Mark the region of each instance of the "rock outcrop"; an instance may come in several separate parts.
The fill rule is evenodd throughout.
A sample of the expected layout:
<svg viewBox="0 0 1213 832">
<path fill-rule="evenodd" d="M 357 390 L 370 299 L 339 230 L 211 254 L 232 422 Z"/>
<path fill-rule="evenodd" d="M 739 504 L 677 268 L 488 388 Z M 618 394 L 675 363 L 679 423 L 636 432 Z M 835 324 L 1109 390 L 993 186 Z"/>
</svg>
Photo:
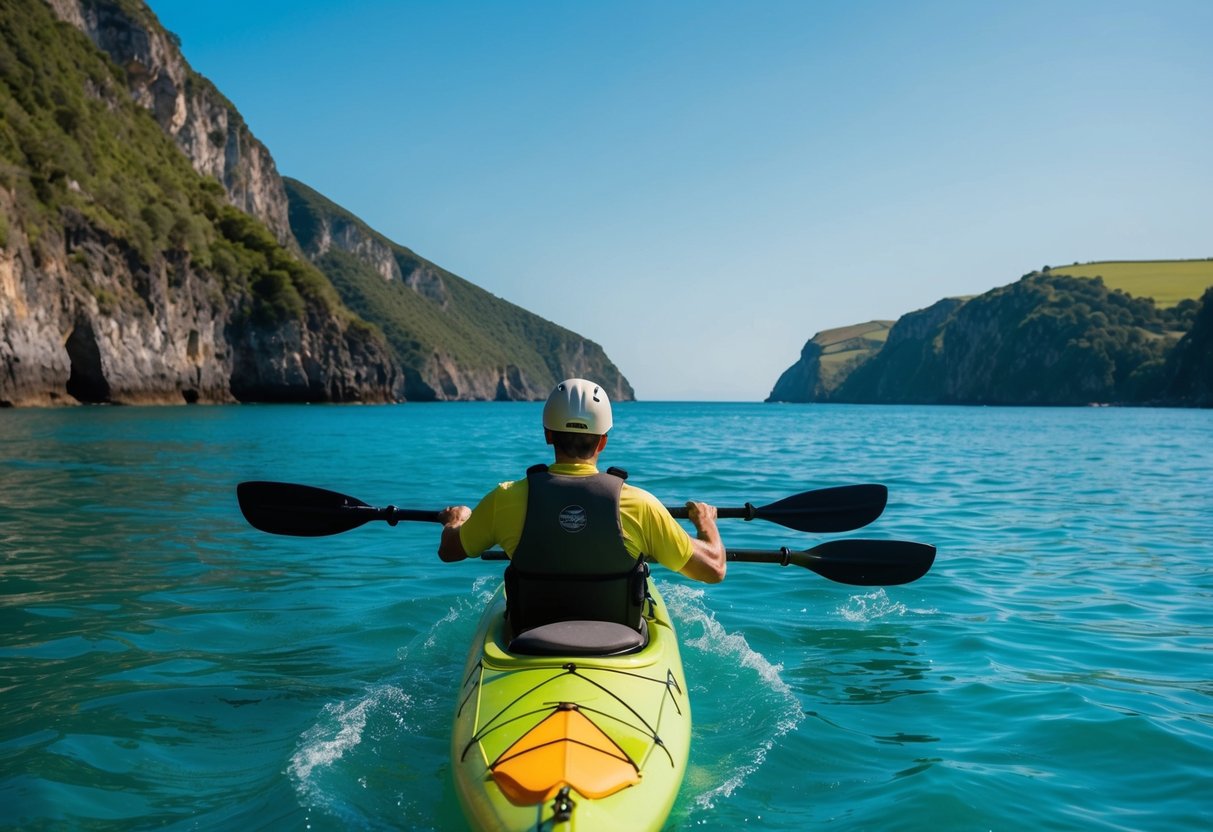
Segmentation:
<svg viewBox="0 0 1213 832">
<path fill-rule="evenodd" d="M 892 321 L 873 321 L 862 324 L 819 332 L 807 342 L 801 352 L 800 359 L 781 375 L 768 398 L 768 402 L 798 402 L 802 403 L 828 400 L 836 388 L 852 371 L 882 348 L 888 336 Z"/>
<path fill-rule="evenodd" d="M 812 341 L 773 391 L 770 401 L 816 401 L 912 404 L 1079 405 L 1093 403 L 1149 404 L 1166 403 L 1200 404 L 1209 384 L 1199 381 L 1213 376 L 1203 329 L 1193 325 L 1196 304 L 1189 302 L 1161 310 L 1151 301 L 1106 288 L 1102 280 L 1033 272 L 1019 281 L 970 299 L 948 299 L 902 317 L 891 327 L 885 344 L 852 362 L 825 384 L 820 359 Z M 1191 329 L 1182 349 L 1167 360 L 1183 333 Z M 1181 374 L 1188 380 L 1182 387 L 1168 381 Z"/>
<path fill-rule="evenodd" d="M 269 150 L 253 136 L 237 109 L 208 80 L 193 71 L 180 52 L 178 41 L 159 24 L 151 10 L 141 4 L 121 3 L 116 0 L 46 0 L 59 17 L 82 31 L 124 71 L 133 99 L 150 112 L 188 158 L 196 171 L 222 183 L 231 204 L 261 221 L 283 245 L 292 246 L 285 189 Z"/>
<path fill-rule="evenodd" d="M 306 254 L 296 237 L 287 189 L 268 150 L 253 136 L 234 106 L 187 64 L 172 36 L 140 0 L 13 0 L 0 6 L 0 313 L 0 405 L 265 401 L 365 402 L 448 399 L 531 399 L 544 397 L 556 379 L 574 374 L 594 376 L 618 399 L 632 398 L 631 387 L 596 344 L 503 301 L 376 234 L 353 216 L 310 191 L 320 212 L 304 211 Z"/>
<path fill-rule="evenodd" d="M 332 279 L 344 302 L 365 319 L 382 328 L 405 375 L 404 396 L 409 400 L 529 400 L 545 398 L 559 380 L 570 377 L 593 377 L 615 401 L 635 398 L 631 386 L 598 344 L 491 294 L 379 234 L 356 217 L 297 180 L 286 179 L 292 228 L 306 256 Z"/>
<path fill-rule="evenodd" d="M 281 245 L 262 224 L 225 203 L 230 191 L 195 170 L 177 142 L 148 119 L 146 107 L 175 126 L 178 140 L 204 128 L 190 112 L 200 99 L 180 96 L 190 84 L 161 29 L 141 29 L 137 18 L 122 13 L 131 3 L 55 1 L 62 23 L 42 0 L 16 0 L 2 9 L 5 37 L 0 44 L 0 108 L 6 128 L 0 142 L 0 405 L 265 401 L 391 401 L 399 398 L 403 379 L 381 334 L 344 309 L 324 277 Z M 252 186 L 269 156 L 228 153 L 221 173 L 250 187 L 233 192 L 238 203 L 266 209 Z M 115 48 L 128 69 L 119 74 L 86 37 L 66 24 L 82 25 L 97 43 Z M 278 237 L 289 235 L 284 190 L 277 209 Z"/>
</svg>

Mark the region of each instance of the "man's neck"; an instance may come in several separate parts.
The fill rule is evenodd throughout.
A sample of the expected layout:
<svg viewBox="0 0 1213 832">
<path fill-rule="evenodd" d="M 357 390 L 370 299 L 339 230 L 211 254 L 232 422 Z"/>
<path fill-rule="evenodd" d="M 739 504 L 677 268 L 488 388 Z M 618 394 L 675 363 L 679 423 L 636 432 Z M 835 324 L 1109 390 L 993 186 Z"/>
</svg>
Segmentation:
<svg viewBox="0 0 1213 832">
<path fill-rule="evenodd" d="M 597 467 L 599 454 L 596 454 L 589 458 L 583 459 L 564 455 L 560 453 L 555 453 L 555 464 L 577 465 L 578 464 L 590 465 Z"/>
</svg>

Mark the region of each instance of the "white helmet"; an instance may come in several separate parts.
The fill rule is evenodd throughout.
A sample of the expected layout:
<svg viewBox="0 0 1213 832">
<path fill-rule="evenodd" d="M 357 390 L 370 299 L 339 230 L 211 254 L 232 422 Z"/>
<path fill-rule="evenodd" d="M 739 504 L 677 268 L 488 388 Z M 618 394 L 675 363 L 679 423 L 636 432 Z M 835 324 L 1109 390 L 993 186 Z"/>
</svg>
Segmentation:
<svg viewBox="0 0 1213 832">
<path fill-rule="evenodd" d="M 573 378 L 561 382 L 553 391 L 546 402 L 543 413 L 543 425 L 545 429 L 563 432 L 603 435 L 613 426 L 611 406 L 605 391 L 598 385 L 585 379 Z"/>
</svg>

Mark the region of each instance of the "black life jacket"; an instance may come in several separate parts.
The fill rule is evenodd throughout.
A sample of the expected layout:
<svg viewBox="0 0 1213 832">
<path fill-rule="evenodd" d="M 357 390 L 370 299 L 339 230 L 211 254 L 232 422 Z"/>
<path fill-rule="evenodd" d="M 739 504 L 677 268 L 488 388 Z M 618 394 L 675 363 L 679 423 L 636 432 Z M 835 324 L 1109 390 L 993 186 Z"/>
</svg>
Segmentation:
<svg viewBox="0 0 1213 832">
<path fill-rule="evenodd" d="M 625 548 L 619 513 L 620 495 L 626 472 L 611 467 L 607 472 L 582 477 L 549 473 L 546 464 L 527 469 L 528 493 L 525 519 L 520 541 L 506 570 L 507 615 L 515 634 L 553 622 L 576 620 L 606 621 L 639 629 L 645 596 L 648 567 L 643 557 L 633 558 Z"/>
</svg>

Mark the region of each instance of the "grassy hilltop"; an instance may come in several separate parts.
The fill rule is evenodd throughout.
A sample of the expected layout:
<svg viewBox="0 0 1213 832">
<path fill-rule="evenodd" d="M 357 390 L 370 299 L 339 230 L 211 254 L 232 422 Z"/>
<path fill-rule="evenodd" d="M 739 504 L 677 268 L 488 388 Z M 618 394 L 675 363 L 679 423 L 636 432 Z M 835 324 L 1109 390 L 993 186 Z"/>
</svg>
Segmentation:
<svg viewBox="0 0 1213 832">
<path fill-rule="evenodd" d="M 1207 288 L 1213 285 L 1213 259 L 1201 260 L 1106 261 L 1051 267 L 1051 273 L 1079 277 L 1102 277 L 1105 284 L 1111 290 L 1120 290 L 1137 298 L 1152 298 L 1159 308 L 1173 307 L 1185 299 L 1199 300 Z"/>
</svg>

